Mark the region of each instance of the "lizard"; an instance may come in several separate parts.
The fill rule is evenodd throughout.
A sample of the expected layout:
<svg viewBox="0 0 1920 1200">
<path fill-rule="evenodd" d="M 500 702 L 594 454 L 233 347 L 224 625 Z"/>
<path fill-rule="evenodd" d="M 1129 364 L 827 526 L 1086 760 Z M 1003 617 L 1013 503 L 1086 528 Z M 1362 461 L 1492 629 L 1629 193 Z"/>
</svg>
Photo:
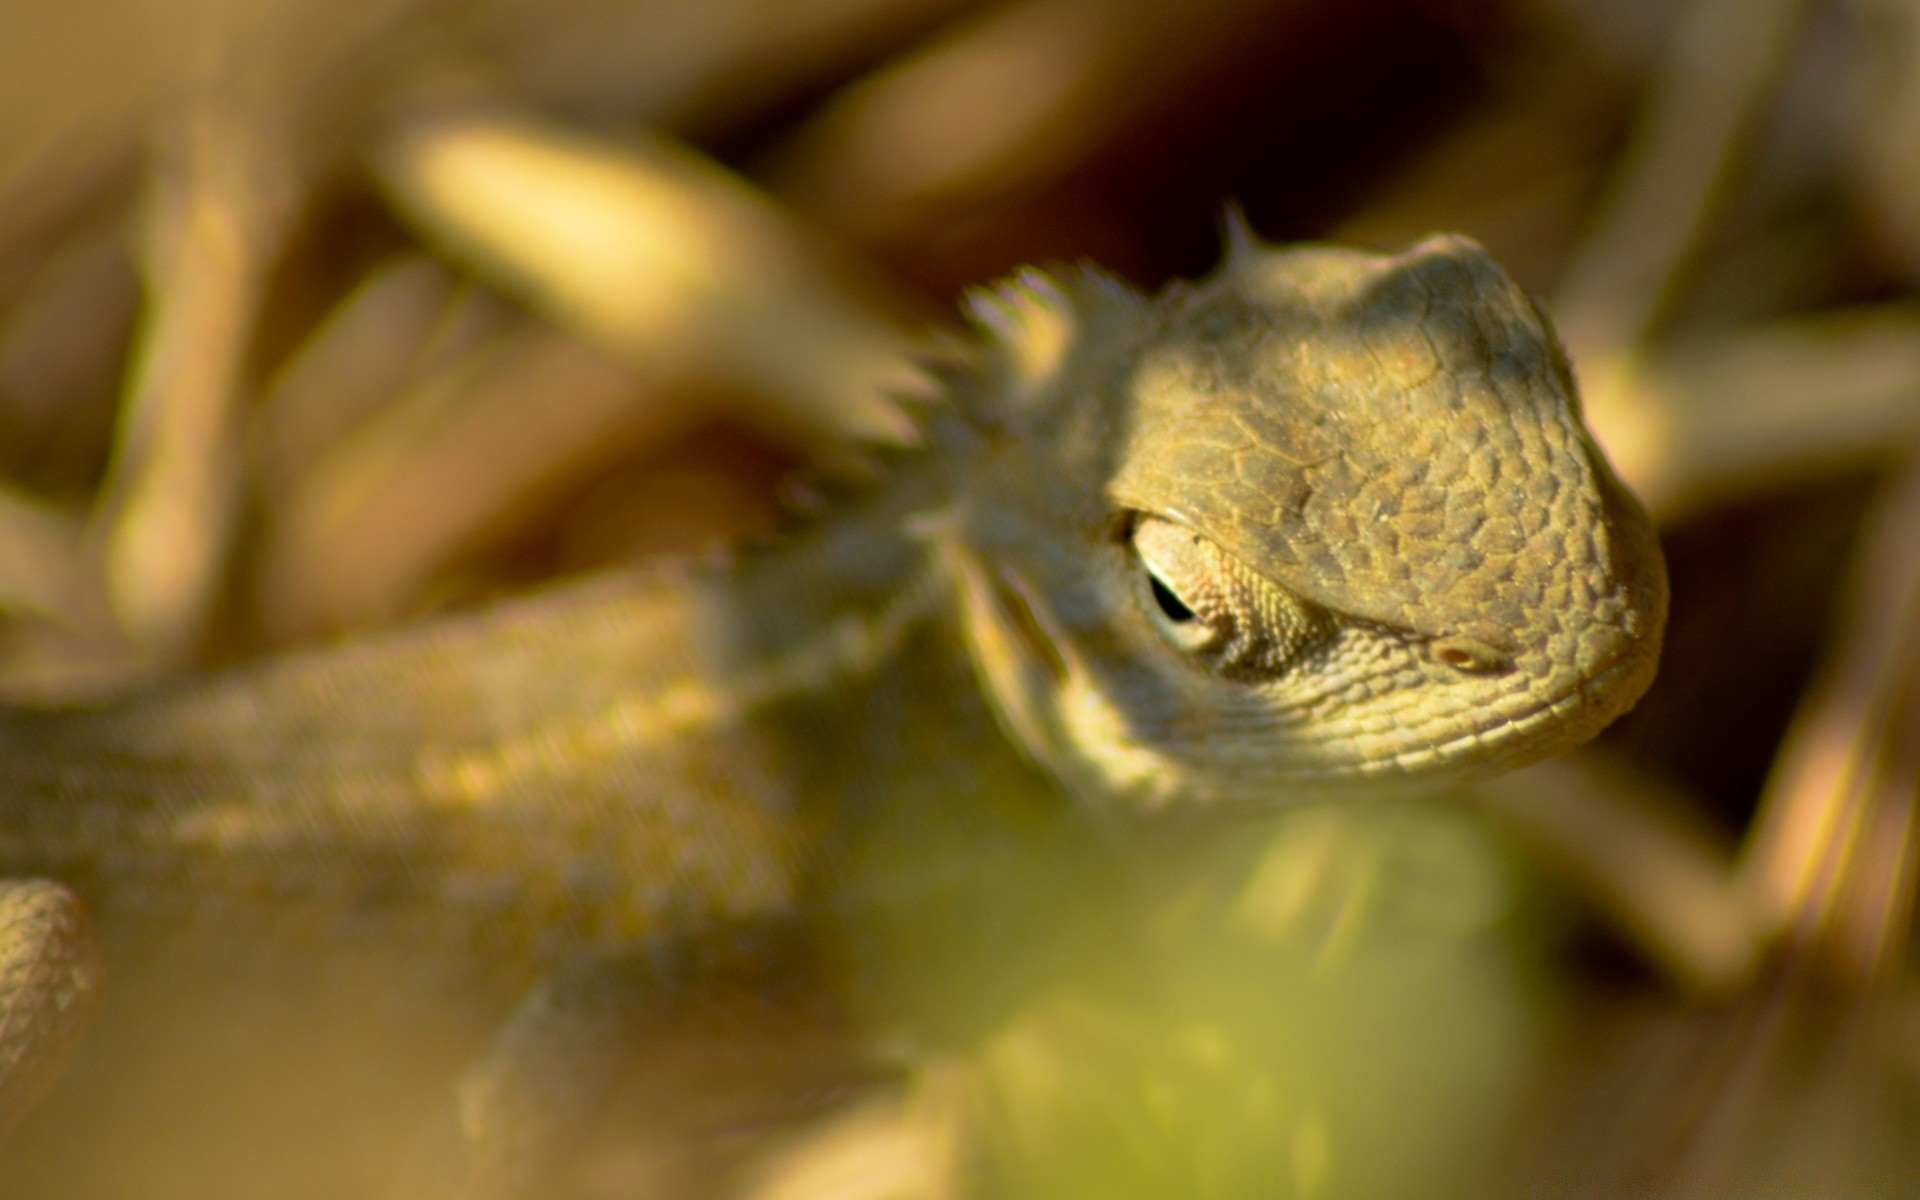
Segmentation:
<svg viewBox="0 0 1920 1200">
<path fill-rule="evenodd" d="M 379 947 L 438 986 L 531 989 L 427 1143 L 422 1194 L 508 1194 L 532 1186 L 542 1154 L 497 1151 L 556 1138 L 605 1094 L 590 1036 L 637 1026 L 613 1011 L 686 1009 L 707 978 L 744 978 L 815 940 L 841 948 L 930 917 L 978 934 L 980 956 L 1002 968 L 993 930 L 1034 915 L 972 912 L 1018 870 L 1086 875 L 1092 905 L 1113 899 L 1109 857 L 1152 857 L 1167 828 L 1232 828 L 1232 814 L 1432 791 L 1543 759 L 1589 738 L 1632 705 L 1654 675 L 1666 604 L 1664 565 L 1650 523 L 1583 425 L 1573 372 L 1544 312 L 1469 238 L 1439 235 L 1392 255 L 1324 245 L 1272 248 L 1239 231 L 1212 275 L 1150 297 L 1093 267 L 1024 272 L 968 298 L 971 332 L 927 366 L 914 446 L 874 451 L 878 469 L 792 533 L 716 563 L 639 568 L 89 707 L 8 713 L 0 724 L 0 878 L 58 880 L 102 926 L 110 981 L 130 958 L 165 976 L 188 940 L 230 946 Z M 1 932 L 0 1111 L 24 1108 L 80 1025 L 93 975 L 75 909 L 44 892 Z M 947 888 L 952 862 L 972 857 L 985 886 Z"/>
</svg>

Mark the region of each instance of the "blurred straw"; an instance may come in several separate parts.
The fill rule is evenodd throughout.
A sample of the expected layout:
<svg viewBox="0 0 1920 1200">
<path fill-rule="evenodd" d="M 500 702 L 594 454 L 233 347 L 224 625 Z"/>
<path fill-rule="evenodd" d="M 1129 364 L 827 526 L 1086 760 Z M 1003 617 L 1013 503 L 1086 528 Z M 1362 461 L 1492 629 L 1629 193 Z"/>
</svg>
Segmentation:
<svg viewBox="0 0 1920 1200">
<path fill-rule="evenodd" d="M 1562 334 L 1577 357 L 1621 352 L 1641 344 L 1656 323 L 1731 183 L 1750 133 L 1762 114 L 1798 34 L 1807 0 L 1694 0 L 1673 36 L 1667 61 L 1654 84 L 1637 132 L 1621 161 L 1618 178 L 1595 226 L 1563 281 L 1553 306 Z"/>
<path fill-rule="evenodd" d="M 516 93 L 548 110 L 586 114 L 595 124 L 654 124 L 679 130 L 727 128 L 757 118 L 776 106 L 925 33 L 960 13 L 986 6 L 988 0 L 626 0 L 546 0 L 540 3 L 489 4 L 476 20 L 478 39 L 505 66 Z"/>
<path fill-rule="evenodd" d="M 1713 503 L 1889 458 L 1920 438 L 1920 312 L 1904 303 L 1826 313 L 1678 346 L 1658 347 L 1651 336 L 1725 199 L 1803 24 L 1806 0 L 1694 0 L 1672 35 L 1668 56 L 1598 221 L 1567 271 L 1553 305 L 1557 325 L 1579 368 L 1589 421 L 1620 472 L 1660 521 L 1672 522 Z"/>
<path fill-rule="evenodd" d="M 1920 466 L 1911 466 L 1888 490 L 1867 527 L 1852 570 L 1851 602 L 1836 645 L 1795 718 L 1765 793 L 1741 870 L 1770 919 L 1825 959 L 1845 981 L 1862 982 L 1884 975 L 1903 962 L 1914 897 L 1916 791 L 1920 791 Z"/>
<path fill-rule="evenodd" d="M 1649 437 L 1634 442 L 1639 454 L 1622 454 L 1611 444 L 1619 468 L 1659 521 L 1671 522 L 1716 503 L 1894 459 L 1920 443 L 1920 306 L 1900 301 L 1772 323 L 1659 352 L 1613 391 L 1613 400 L 1632 406 Z"/>
<path fill-rule="evenodd" d="M 867 244 L 900 244 L 1019 189 L 1033 189 L 1071 170 L 1138 116 L 1158 103 L 1197 65 L 1259 18 L 1301 0 L 1142 0 L 1118 5 L 1099 0 L 1023 0 L 987 12 L 843 93 L 797 134 L 768 167 L 772 190 L 824 224 Z"/>
<path fill-rule="evenodd" d="M 143 260 L 147 297 L 110 470 L 97 520 L 105 545 L 107 590 L 116 615 L 134 642 L 158 662 L 175 661 L 191 650 L 203 631 L 220 584 L 235 507 L 238 468 L 240 373 L 268 269 L 289 213 L 288 183 L 266 130 L 248 124 L 237 109 L 207 99 L 191 106 L 181 122 L 167 132 L 149 203 Z"/>
<path fill-rule="evenodd" d="M 1625 382 L 1727 192 L 1746 144 L 1798 35 L 1806 0 L 1695 0 L 1675 31 L 1667 58 L 1597 222 L 1569 269 L 1551 306 L 1562 335 L 1580 369 L 1590 424 L 1629 480 L 1651 475 L 1664 447 L 1651 399 Z"/>
<path fill-rule="evenodd" d="M 1729 997 L 1750 981 L 1774 932 L 1733 877 L 1731 848 L 1692 818 L 1692 801 L 1599 751 L 1587 750 L 1478 785 L 1473 795 L 1506 828 L 1520 835 L 1583 898 L 1606 914 L 1609 924 L 1693 996 Z"/>
<path fill-rule="evenodd" d="M 1857 0 L 1851 5 L 1850 54 L 1846 80 L 1856 106 L 1848 143 L 1850 173 L 1868 223 L 1889 258 L 1908 283 L 1920 282 L 1920 70 L 1920 4 L 1910 0 Z"/>
<path fill-rule="evenodd" d="M 377 155 L 382 178 L 401 210 L 463 261 L 562 324 L 606 346 L 654 381 L 696 376 L 732 382 L 760 402 L 763 421 L 816 438 L 901 442 L 914 437 L 912 424 L 890 397 L 915 383 L 907 357 L 913 341 L 876 283 L 853 283 L 774 208 L 720 168 L 661 138 L 636 137 L 618 147 L 524 121 L 479 115 L 427 116 L 406 122 Z"/>
<path fill-rule="evenodd" d="M 486 302 L 477 289 L 460 281 L 451 269 L 421 254 L 406 254 L 376 268 L 312 330 L 267 386 L 250 434 L 256 486 L 270 505 L 305 475 L 324 455 L 422 376 L 429 375 L 506 325 L 506 305 Z"/>
<path fill-rule="evenodd" d="M 435 572 L 546 490 L 640 441 L 658 441 L 694 417 L 682 406 L 670 405 L 618 361 L 557 331 L 530 322 L 487 341 L 431 374 L 352 433 L 270 501 L 256 575 L 256 594 L 265 634 L 280 641 L 393 617 L 407 610 Z"/>
</svg>

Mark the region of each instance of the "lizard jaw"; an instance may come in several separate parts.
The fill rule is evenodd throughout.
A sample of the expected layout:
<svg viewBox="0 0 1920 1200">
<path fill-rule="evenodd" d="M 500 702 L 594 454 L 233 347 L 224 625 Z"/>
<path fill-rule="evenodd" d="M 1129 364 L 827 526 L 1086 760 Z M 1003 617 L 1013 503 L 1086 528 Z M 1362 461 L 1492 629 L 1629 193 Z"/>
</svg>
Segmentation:
<svg viewBox="0 0 1920 1200">
<path fill-rule="evenodd" d="M 1651 683 L 1658 655 L 1634 645 L 1621 652 L 1592 675 L 1552 697 L 1515 714 L 1501 717 L 1484 728 L 1469 730 L 1447 740 L 1405 750 L 1390 757 L 1358 764 L 1361 774 L 1440 774 L 1459 782 L 1481 778 L 1526 766 L 1563 752 L 1591 738 L 1631 708 Z"/>
</svg>

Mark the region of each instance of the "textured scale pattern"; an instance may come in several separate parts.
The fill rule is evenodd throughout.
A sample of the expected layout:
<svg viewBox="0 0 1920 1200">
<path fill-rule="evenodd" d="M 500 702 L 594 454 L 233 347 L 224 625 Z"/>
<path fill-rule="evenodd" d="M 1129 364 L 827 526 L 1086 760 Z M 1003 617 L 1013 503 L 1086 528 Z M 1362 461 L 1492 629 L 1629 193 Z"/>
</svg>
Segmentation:
<svg viewBox="0 0 1920 1200">
<path fill-rule="evenodd" d="M 78 899 L 68 890 L 46 881 L 0 882 L 0 1082 L 0 1138 L 4 1135 L 54 1080 L 77 1044 L 99 1000 L 101 969 L 97 947 Z"/>
<path fill-rule="evenodd" d="M 947 435 L 962 460 L 953 557 L 995 582 L 976 592 L 974 645 L 1021 647 L 1037 639 L 988 636 L 980 626 L 1011 621 L 1043 631 L 1048 670 L 1012 662 L 987 665 L 989 688 L 1036 757 L 1094 790 L 1148 805 L 1352 792 L 1506 769 L 1596 732 L 1651 680 L 1665 613 L 1665 574 L 1650 526 L 1585 430 L 1568 364 L 1542 314 L 1473 242 L 1438 236 L 1393 257 L 1324 246 L 1269 252 L 1242 238 L 1214 277 L 1147 302 L 1094 271 L 998 294 L 982 323 L 1001 346 L 958 405 L 973 440 Z M 1035 516 L 1098 539 L 1120 510 L 1184 525 L 1334 627 L 1285 672 L 1212 681 L 1159 663 L 1154 641 L 1129 628 L 1138 566 L 1126 557 L 1038 555 L 1048 538 Z M 1070 355 L 1033 354 L 1017 339 L 1061 327 L 1081 331 Z M 1050 380 L 1035 384 L 1025 364 L 1058 360 Z M 1015 613 L 983 598 L 1024 596 Z"/>
</svg>

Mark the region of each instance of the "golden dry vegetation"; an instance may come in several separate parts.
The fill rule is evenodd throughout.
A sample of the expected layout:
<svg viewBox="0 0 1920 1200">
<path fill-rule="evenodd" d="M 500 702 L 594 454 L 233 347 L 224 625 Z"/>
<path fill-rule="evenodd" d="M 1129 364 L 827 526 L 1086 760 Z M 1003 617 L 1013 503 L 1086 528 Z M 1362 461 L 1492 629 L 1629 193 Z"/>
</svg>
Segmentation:
<svg viewBox="0 0 1920 1200">
<path fill-rule="evenodd" d="M 1653 694 L 1594 750 L 1502 782 L 1485 802 L 1539 851 L 1582 918 L 1556 984 L 1574 998 L 1509 1170 L 1514 1180 L 1638 1181 L 1659 1194 L 1764 1194 L 1763 1178 L 1890 1188 L 1920 1155 L 1920 1002 L 1910 960 L 1920 764 L 1920 4 L 1911 0 L 1136 0 L 0 0 L 0 691 L 37 700 L 95 696 L 650 556 L 694 553 L 779 526 L 796 466 L 842 463 L 859 443 L 907 436 L 891 392 L 914 386 L 908 357 L 963 290 L 1025 262 L 1093 258 L 1146 285 L 1206 269 L 1228 200 L 1266 237 L 1398 245 L 1435 228 L 1471 233 L 1550 306 L 1578 365 L 1594 429 L 1666 530 L 1675 590 L 1666 666 Z"/>
</svg>

